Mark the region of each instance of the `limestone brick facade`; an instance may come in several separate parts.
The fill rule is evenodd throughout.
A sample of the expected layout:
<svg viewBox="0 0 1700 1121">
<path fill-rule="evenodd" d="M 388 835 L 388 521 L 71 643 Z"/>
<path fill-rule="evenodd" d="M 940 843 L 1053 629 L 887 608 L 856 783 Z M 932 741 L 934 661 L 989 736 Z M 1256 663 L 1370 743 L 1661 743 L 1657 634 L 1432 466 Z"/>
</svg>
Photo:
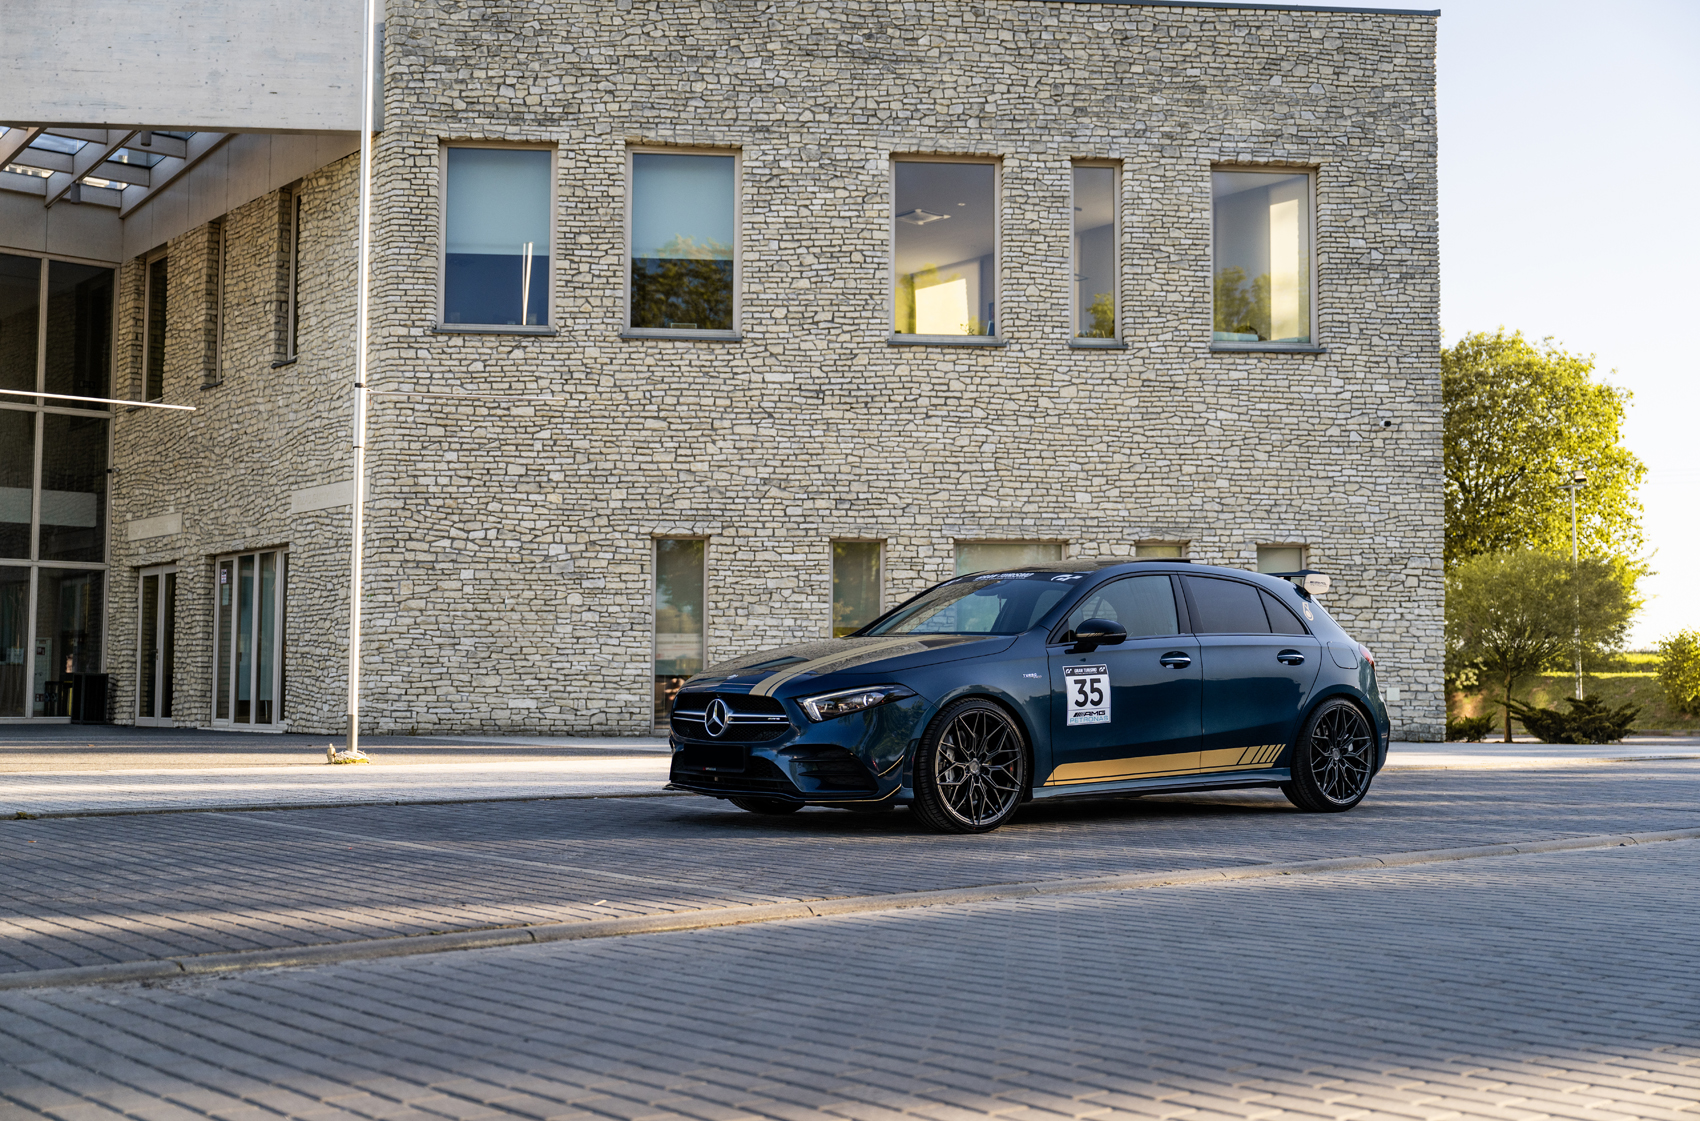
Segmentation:
<svg viewBox="0 0 1700 1121">
<path fill-rule="evenodd" d="M 651 727 L 652 540 L 675 535 L 708 538 L 708 660 L 830 633 L 832 539 L 884 540 L 887 603 L 952 574 L 957 541 L 1064 541 L 1067 555 L 1130 555 L 1139 540 L 1185 541 L 1196 561 L 1252 567 L 1258 544 L 1299 543 L 1336 584 L 1327 608 L 1377 653 L 1398 737 L 1438 739 L 1443 726 L 1440 420 L 1433 16 L 996 0 L 644 3 L 389 0 L 386 26 L 385 125 L 376 148 L 371 383 L 378 390 L 482 395 L 462 401 L 384 395 L 373 402 L 369 439 L 364 728 L 381 732 L 647 733 Z M 177 722 L 210 722 L 212 565 L 221 553 L 289 547 L 285 720 L 293 730 L 340 731 L 346 657 L 349 506 L 292 513 L 292 494 L 349 479 L 357 177 L 352 156 L 172 241 L 166 399 L 197 405 L 192 416 L 121 412 L 115 422 L 108 658 L 120 721 L 135 710 L 136 568 L 178 563 Z M 736 149 L 742 158 L 739 340 L 622 338 L 627 151 L 632 144 Z M 453 141 L 530 142 L 556 151 L 550 335 L 439 331 L 440 145 Z M 967 154 L 1001 161 L 1001 346 L 892 345 L 890 335 L 890 158 L 907 154 Z M 1316 354 L 1211 351 L 1211 168 L 1223 165 L 1298 166 L 1316 173 Z M 1120 165 L 1122 348 L 1070 347 L 1070 166 L 1086 158 Z M 121 270 L 117 385 L 140 383 L 141 260 Z M 287 362 L 290 210 L 301 199 L 299 355 Z M 181 533 L 129 541 L 126 524 L 180 512 Z M 225 244 L 220 329 L 213 244 Z"/>
</svg>

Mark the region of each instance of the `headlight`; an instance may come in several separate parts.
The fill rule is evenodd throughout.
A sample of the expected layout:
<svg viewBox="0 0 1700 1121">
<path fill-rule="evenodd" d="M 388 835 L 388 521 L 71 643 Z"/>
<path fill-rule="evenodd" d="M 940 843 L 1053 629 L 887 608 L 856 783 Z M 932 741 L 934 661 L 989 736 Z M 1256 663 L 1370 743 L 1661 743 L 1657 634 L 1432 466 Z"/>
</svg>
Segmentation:
<svg viewBox="0 0 1700 1121">
<path fill-rule="evenodd" d="M 799 699 L 798 703 L 811 721 L 818 722 L 872 708 L 887 702 L 915 696 L 915 691 L 899 685 L 879 685 L 848 690 L 844 690 Z"/>
</svg>

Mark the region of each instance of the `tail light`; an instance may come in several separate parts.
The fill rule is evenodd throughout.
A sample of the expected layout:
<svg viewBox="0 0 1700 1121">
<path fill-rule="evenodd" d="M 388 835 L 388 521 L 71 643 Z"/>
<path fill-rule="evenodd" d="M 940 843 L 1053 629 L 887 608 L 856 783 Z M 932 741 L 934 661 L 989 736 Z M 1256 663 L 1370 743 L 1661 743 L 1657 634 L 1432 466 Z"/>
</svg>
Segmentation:
<svg viewBox="0 0 1700 1121">
<path fill-rule="evenodd" d="M 1372 668 L 1376 665 L 1376 660 L 1372 651 L 1366 646 L 1359 644 L 1358 651 L 1361 657 L 1370 664 Z"/>
</svg>

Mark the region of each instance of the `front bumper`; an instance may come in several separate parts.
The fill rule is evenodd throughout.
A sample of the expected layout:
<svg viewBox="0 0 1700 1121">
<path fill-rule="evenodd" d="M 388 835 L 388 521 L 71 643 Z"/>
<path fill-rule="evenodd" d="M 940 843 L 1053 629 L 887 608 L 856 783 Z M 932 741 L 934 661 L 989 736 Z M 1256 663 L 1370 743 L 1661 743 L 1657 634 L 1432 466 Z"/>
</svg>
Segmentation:
<svg viewBox="0 0 1700 1121">
<path fill-rule="evenodd" d="M 927 704 L 918 696 L 895 701 L 862 712 L 817 723 L 810 722 L 792 701 L 727 692 L 680 692 L 670 722 L 671 786 L 716 797 L 749 796 L 817 804 L 852 804 L 898 800 L 905 786 L 906 762 L 924 726 Z M 716 698 L 725 702 L 734 716 L 720 736 L 711 736 L 698 716 Z"/>
</svg>

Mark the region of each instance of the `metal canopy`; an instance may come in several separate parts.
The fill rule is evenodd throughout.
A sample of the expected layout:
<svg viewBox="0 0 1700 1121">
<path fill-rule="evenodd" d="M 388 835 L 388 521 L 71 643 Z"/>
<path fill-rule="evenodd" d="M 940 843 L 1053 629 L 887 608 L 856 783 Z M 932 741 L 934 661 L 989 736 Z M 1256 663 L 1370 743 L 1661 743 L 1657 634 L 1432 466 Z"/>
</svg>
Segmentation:
<svg viewBox="0 0 1700 1121">
<path fill-rule="evenodd" d="M 111 207 L 124 217 L 229 140 L 232 133 L 134 129 L 89 129 L 20 125 L 0 130 L 0 190 L 40 196 L 46 208 L 65 203 Z"/>
</svg>

